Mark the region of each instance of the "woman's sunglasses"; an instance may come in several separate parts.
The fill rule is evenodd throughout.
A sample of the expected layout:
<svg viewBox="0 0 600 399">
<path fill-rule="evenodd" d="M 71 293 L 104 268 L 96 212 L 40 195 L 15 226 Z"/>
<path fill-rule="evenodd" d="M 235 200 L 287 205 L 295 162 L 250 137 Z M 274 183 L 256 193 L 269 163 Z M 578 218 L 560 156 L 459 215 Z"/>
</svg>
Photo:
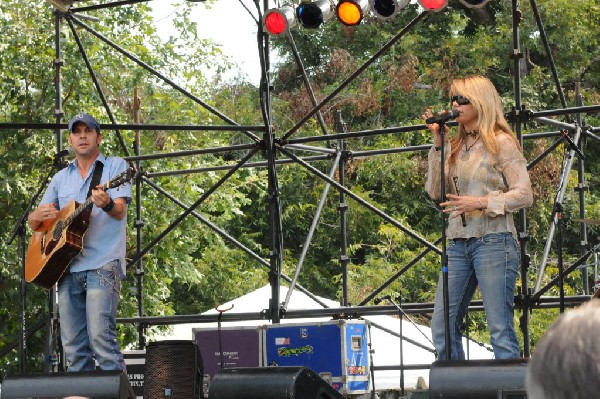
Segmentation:
<svg viewBox="0 0 600 399">
<path fill-rule="evenodd" d="M 451 97 L 451 103 L 452 103 L 456 102 L 457 104 L 462 105 L 470 104 L 470 100 L 465 97 L 458 95 Z"/>
</svg>

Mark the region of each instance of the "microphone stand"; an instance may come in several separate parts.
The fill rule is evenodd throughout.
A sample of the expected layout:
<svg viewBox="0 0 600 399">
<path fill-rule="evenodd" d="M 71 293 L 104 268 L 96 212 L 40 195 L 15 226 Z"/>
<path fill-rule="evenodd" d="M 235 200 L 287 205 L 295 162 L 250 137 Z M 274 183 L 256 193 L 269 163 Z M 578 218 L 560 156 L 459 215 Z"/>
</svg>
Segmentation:
<svg viewBox="0 0 600 399">
<path fill-rule="evenodd" d="M 371 385 L 371 390 L 370 399 L 375 399 L 376 395 L 375 379 L 374 370 L 373 353 L 375 352 L 372 346 L 371 336 L 371 323 L 367 322 L 366 325 L 368 329 L 369 333 L 368 334 L 369 339 L 368 343 L 369 351 L 369 370 Z"/>
<path fill-rule="evenodd" d="M 222 337 L 221 324 L 222 314 L 234 308 L 234 304 L 233 304 L 228 308 L 224 309 L 220 309 L 218 304 L 214 309 L 219 313 L 218 316 L 217 321 L 218 343 L 219 347 L 220 365 L 220 370 L 223 370 L 225 367 L 224 361 L 223 346 Z"/>
<path fill-rule="evenodd" d="M 563 209 L 561 204 L 557 202 L 555 205 L 555 209 L 557 220 L 557 261 L 558 271 L 559 303 L 559 312 L 562 314 L 565 310 L 565 301 L 564 278 L 564 274 L 563 253 L 562 249 L 563 241 L 563 222 L 562 213 Z"/>
<path fill-rule="evenodd" d="M 442 255 L 441 255 L 442 271 L 443 307 L 444 305 L 445 349 L 446 360 L 450 360 L 451 350 L 450 334 L 449 313 L 448 270 L 447 244 L 446 241 L 446 216 L 441 209 L 441 227 L 442 233 L 441 239 Z M 441 200 L 444 201 L 446 197 L 445 146 L 445 129 L 446 125 L 444 120 L 440 120 L 438 124 L 441 141 L 440 151 L 441 161 L 440 173 L 441 177 L 440 182 L 440 192 Z"/>
<path fill-rule="evenodd" d="M 404 373 L 403 350 L 403 319 L 406 318 L 419 332 L 424 337 L 433 345 L 433 343 L 422 330 L 413 320 L 401 307 L 401 296 L 400 294 L 394 299 L 399 302 L 397 304 L 392 297 L 388 295 L 381 298 L 376 299 L 375 302 L 376 304 L 382 300 L 386 299 L 395 307 L 396 307 L 399 313 L 399 317 L 400 321 L 399 330 L 400 341 L 399 345 L 400 351 L 400 379 L 401 393 L 400 397 L 404 397 L 405 392 L 404 379 Z M 437 358 L 437 352 L 436 355 Z"/>
<path fill-rule="evenodd" d="M 55 160 L 52 167 L 40 186 L 28 204 L 24 212 L 16 223 L 8 240 L 6 245 L 11 245 L 14 239 L 18 236 L 18 248 L 21 265 L 20 290 L 19 289 L 20 299 L 20 314 L 19 337 L 19 373 L 26 373 L 27 345 L 26 310 L 26 294 L 25 265 L 26 252 L 25 245 L 26 228 L 25 225 L 30 212 L 38 198 L 45 189 L 51 176 L 61 169 L 64 164 L 62 161 Z"/>
<path fill-rule="evenodd" d="M 404 399 L 405 393 L 405 383 L 404 372 L 403 349 L 403 316 L 405 313 L 401 308 L 401 296 L 398 294 L 397 299 L 399 303 L 398 304 L 390 297 L 387 298 L 391 304 L 397 308 L 399 313 L 399 321 L 400 319 L 399 330 L 400 340 L 399 344 L 400 366 L 400 384 L 401 392 L 400 397 Z"/>
</svg>

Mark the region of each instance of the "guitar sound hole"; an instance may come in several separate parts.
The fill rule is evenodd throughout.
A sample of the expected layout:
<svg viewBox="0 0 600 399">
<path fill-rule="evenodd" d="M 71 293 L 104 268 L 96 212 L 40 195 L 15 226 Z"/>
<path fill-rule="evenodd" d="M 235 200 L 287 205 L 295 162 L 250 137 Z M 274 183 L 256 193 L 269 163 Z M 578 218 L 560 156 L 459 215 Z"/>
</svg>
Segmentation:
<svg viewBox="0 0 600 399">
<path fill-rule="evenodd" d="M 55 240 L 51 240 L 53 241 L 50 241 L 44 251 L 46 256 L 51 255 L 54 250 L 56 247 L 58 242 Z"/>
<path fill-rule="evenodd" d="M 45 251 L 46 245 L 46 235 L 48 232 L 46 231 L 45 230 L 41 239 L 41 243 L 40 247 L 42 255 Z"/>
<path fill-rule="evenodd" d="M 57 221 L 57 222 L 53 231 L 52 238 L 53 236 L 53 241 L 58 241 L 60 238 L 62 234 L 63 230 L 63 221 Z"/>
</svg>

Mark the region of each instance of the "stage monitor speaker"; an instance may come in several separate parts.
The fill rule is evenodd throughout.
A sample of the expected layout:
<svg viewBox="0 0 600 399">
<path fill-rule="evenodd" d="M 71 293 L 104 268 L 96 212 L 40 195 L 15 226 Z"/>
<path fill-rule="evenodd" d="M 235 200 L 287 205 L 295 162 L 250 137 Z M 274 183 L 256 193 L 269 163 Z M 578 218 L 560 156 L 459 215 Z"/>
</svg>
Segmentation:
<svg viewBox="0 0 600 399">
<path fill-rule="evenodd" d="M 209 387 L 209 399 L 345 399 L 342 395 L 316 373 L 308 367 L 253 367 L 249 368 L 237 368 L 223 369 L 214 376 Z"/>
<path fill-rule="evenodd" d="M 144 377 L 144 399 L 150 399 L 198 399 L 202 388 L 203 368 L 202 359 L 196 343 L 191 340 L 169 340 L 149 343 L 146 349 L 146 355 Z"/>
<path fill-rule="evenodd" d="M 135 399 L 136 397 L 125 375 L 119 371 L 92 371 L 88 372 L 46 373 L 12 375 L 5 378 L 1 386 L 1 399 L 30 398 L 61 398 L 71 396 L 78 396 L 96 399 Z"/>
<path fill-rule="evenodd" d="M 525 391 L 525 379 L 527 364 L 527 359 L 509 359 L 505 360 L 475 360 L 453 361 L 436 361 L 431 365 L 429 381 L 429 394 L 431 399 L 486 399 L 509 398 L 513 399 L 526 398 Z"/>
</svg>

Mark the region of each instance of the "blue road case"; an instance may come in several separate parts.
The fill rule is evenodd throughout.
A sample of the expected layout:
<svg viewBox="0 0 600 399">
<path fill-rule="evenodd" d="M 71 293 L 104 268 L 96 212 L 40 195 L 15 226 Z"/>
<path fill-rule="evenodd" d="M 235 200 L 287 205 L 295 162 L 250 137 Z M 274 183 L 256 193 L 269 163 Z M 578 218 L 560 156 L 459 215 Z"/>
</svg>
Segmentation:
<svg viewBox="0 0 600 399">
<path fill-rule="evenodd" d="M 306 324 L 278 324 L 265 326 L 264 341 L 263 345 L 265 366 L 305 366 L 310 368 L 331 384 L 336 389 L 344 394 L 360 394 L 369 392 L 368 330 L 364 320 L 334 320 L 334 321 Z"/>
</svg>

